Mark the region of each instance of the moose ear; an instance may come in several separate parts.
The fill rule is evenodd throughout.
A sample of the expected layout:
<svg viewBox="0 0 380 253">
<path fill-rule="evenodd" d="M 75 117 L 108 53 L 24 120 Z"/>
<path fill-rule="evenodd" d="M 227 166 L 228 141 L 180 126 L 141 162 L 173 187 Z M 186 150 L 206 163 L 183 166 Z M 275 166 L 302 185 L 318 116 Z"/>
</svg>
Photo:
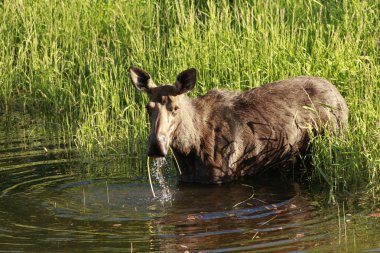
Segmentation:
<svg viewBox="0 0 380 253">
<path fill-rule="evenodd" d="M 133 84 L 138 90 L 148 92 L 146 93 L 150 93 L 150 90 L 156 86 L 148 73 L 143 70 L 133 66 L 132 65 L 129 69 L 130 75 L 131 80 Z"/>
<path fill-rule="evenodd" d="M 177 79 L 175 85 L 178 95 L 181 94 L 185 93 L 192 90 L 194 88 L 196 81 L 196 69 L 194 68 L 190 68 L 180 73 L 177 77 Z"/>
</svg>

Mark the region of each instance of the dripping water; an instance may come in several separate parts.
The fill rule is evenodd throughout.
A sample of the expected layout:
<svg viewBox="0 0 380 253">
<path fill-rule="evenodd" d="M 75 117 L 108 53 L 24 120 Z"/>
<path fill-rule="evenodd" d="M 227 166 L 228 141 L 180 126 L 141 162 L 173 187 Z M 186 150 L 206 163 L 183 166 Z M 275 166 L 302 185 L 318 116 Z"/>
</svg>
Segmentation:
<svg viewBox="0 0 380 253">
<path fill-rule="evenodd" d="M 172 200 L 172 193 L 171 193 L 167 182 L 162 172 L 163 169 L 168 166 L 167 159 L 166 161 L 165 157 L 161 157 L 159 158 L 155 158 L 153 161 L 152 174 L 154 178 L 158 183 L 159 191 L 156 197 L 163 203 L 168 202 Z"/>
</svg>

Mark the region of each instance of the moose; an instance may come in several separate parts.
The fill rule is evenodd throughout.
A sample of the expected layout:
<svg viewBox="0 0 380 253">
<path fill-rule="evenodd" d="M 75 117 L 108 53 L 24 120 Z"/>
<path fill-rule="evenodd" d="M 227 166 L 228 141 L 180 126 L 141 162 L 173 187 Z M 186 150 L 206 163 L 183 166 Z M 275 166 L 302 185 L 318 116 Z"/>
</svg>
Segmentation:
<svg viewBox="0 0 380 253">
<path fill-rule="evenodd" d="M 196 69 L 190 68 L 178 74 L 174 85 L 163 85 L 157 86 L 153 81 L 149 73 L 132 65 L 129 70 L 132 83 L 136 89 L 147 93 L 149 98 L 146 108 L 149 115 L 150 125 L 150 134 L 148 140 L 148 157 L 165 157 L 171 148 L 181 170 L 180 180 L 186 182 L 209 183 L 221 183 L 233 181 L 257 175 L 269 169 L 290 167 L 298 157 L 308 152 L 311 134 L 322 134 L 327 131 L 337 134 L 346 126 L 348 118 L 348 108 L 344 99 L 337 89 L 327 80 L 317 77 L 301 76 L 271 83 L 243 92 L 214 89 L 197 98 L 190 98 L 185 94 L 193 89 L 196 83 L 197 73 Z"/>
</svg>

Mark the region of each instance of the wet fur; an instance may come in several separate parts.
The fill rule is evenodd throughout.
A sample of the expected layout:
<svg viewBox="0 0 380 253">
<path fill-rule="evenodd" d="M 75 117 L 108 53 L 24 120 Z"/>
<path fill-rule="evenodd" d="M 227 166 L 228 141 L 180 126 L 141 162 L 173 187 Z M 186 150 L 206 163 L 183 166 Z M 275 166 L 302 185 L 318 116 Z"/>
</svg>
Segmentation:
<svg viewBox="0 0 380 253">
<path fill-rule="evenodd" d="M 179 163 L 182 173 L 181 180 L 187 182 L 216 183 L 232 181 L 247 176 L 252 176 L 271 168 L 281 168 L 292 163 L 295 157 L 305 152 L 308 146 L 310 131 L 320 133 L 327 128 L 332 131 L 337 132 L 347 123 L 348 109 L 344 99 L 333 85 L 322 78 L 308 77 L 297 77 L 297 78 L 271 83 L 242 93 L 238 92 L 218 90 L 212 90 L 202 97 L 191 99 L 183 94 L 175 98 L 173 102 L 181 108 L 179 112 L 179 121 L 172 135 L 170 144 Z"/>
</svg>

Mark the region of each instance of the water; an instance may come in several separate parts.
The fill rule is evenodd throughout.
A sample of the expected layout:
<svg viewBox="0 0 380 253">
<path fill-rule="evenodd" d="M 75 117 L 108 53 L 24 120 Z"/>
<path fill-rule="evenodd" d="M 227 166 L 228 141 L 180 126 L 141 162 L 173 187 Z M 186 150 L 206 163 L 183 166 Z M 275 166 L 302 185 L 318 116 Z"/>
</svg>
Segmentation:
<svg viewBox="0 0 380 253">
<path fill-rule="evenodd" d="M 173 195 L 170 191 L 169 187 L 162 172 L 162 168 L 163 169 L 169 165 L 165 158 L 154 158 L 152 174 L 157 181 L 159 186 L 159 189 L 157 197 L 161 202 L 163 204 L 172 200 Z"/>
<path fill-rule="evenodd" d="M 325 197 L 306 194 L 296 183 L 280 181 L 274 178 L 261 179 L 256 181 L 218 186 L 192 185 L 181 185 L 177 183 L 174 170 L 170 164 L 156 164 L 156 174 L 153 178 L 156 198 L 152 195 L 143 158 L 135 157 L 111 157 L 101 161 L 86 161 L 74 155 L 69 156 L 67 151 L 69 147 L 57 129 L 46 130 L 37 120 L 24 115 L 19 115 L 13 119 L 12 128 L 2 121 L 0 126 L 0 252 L 380 252 L 380 219 L 373 214 L 380 213 L 377 207 L 363 206 L 358 198 L 351 197 L 334 206 L 317 200 Z"/>
</svg>

